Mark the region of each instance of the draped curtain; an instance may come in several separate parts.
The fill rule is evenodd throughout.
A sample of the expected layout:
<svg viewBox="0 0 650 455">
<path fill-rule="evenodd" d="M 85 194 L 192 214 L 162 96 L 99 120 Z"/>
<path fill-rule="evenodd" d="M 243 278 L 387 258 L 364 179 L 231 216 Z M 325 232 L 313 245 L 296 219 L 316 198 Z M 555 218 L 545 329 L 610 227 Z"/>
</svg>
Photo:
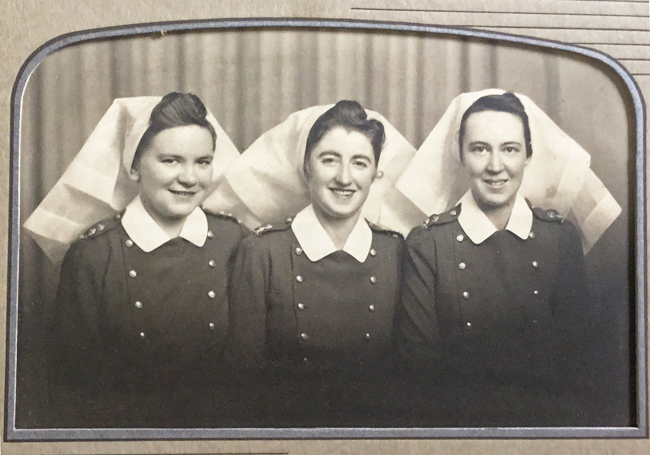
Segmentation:
<svg viewBox="0 0 650 455">
<path fill-rule="evenodd" d="M 23 223 L 67 167 L 115 97 L 162 95 L 171 91 L 194 92 L 205 102 L 238 148 L 242 151 L 263 133 L 295 111 L 317 104 L 333 103 L 341 99 L 356 99 L 365 107 L 382 113 L 415 147 L 419 147 L 454 97 L 463 92 L 495 87 L 526 94 L 592 155 L 592 168 L 624 209 L 621 215 L 587 257 L 593 276 L 592 287 L 601 297 L 590 311 L 611 312 L 612 348 L 619 356 L 624 370 L 627 364 L 629 309 L 629 194 L 634 163 L 633 148 L 635 130 L 628 96 L 604 65 L 566 53 L 495 41 L 443 35 L 326 29 L 267 28 L 263 29 L 212 30 L 150 35 L 92 41 L 65 48 L 47 57 L 32 74 L 23 95 L 20 153 L 21 219 Z M 59 269 L 50 263 L 29 236 L 20 231 L 20 302 L 19 353 L 19 390 L 34 398 L 42 389 L 38 373 L 43 345 L 41 314 L 55 292 Z M 19 408 L 18 421 L 28 424 L 33 417 L 28 405 Z M 628 387 L 623 377 L 621 388 Z"/>
</svg>

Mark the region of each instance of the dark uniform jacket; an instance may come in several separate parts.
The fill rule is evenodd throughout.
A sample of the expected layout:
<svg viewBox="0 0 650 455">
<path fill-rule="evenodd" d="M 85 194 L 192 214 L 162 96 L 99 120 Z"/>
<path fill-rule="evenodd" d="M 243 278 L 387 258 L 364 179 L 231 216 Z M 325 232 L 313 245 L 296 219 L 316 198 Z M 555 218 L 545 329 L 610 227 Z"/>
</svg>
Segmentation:
<svg viewBox="0 0 650 455">
<path fill-rule="evenodd" d="M 223 361 L 228 324 L 228 280 L 240 242 L 246 232 L 232 217 L 207 215 L 208 229 L 204 245 L 199 247 L 180 237 L 170 240 L 150 252 L 144 252 L 127 234 L 118 215 L 94 226 L 70 247 L 63 263 L 58 291 L 53 308 L 50 366 L 56 394 L 69 389 L 71 402 L 64 425 L 74 426 L 80 423 L 84 426 L 193 426 L 192 403 L 191 394 L 216 385 L 228 373 Z"/>
<path fill-rule="evenodd" d="M 449 409 L 455 409 L 450 421 L 465 425 L 485 425 L 554 424 L 553 412 L 535 407 L 555 400 L 546 394 L 580 382 L 580 352 L 587 340 L 580 340 L 583 332 L 581 314 L 588 303 L 585 267 L 580 238 L 574 226 L 554 211 L 535 209 L 529 234 L 523 239 L 507 230 L 496 231 L 481 243 L 475 244 L 457 221 L 462 209 L 461 204 L 448 212 L 430 217 L 423 225 L 414 229 L 407 238 L 407 253 L 403 271 L 402 302 L 397 322 L 398 342 L 401 356 L 412 371 L 427 377 L 427 390 Z M 529 389 L 544 396 L 527 402 Z"/>
<path fill-rule="evenodd" d="M 367 409 L 363 406 L 376 401 L 376 384 L 387 379 L 386 374 L 392 370 L 394 313 L 399 295 L 399 272 L 404 242 L 399 234 L 372 228 L 372 243 L 364 262 L 360 262 L 345 251 L 335 251 L 314 262 L 308 258 L 288 223 L 280 228 L 266 227 L 258 230 L 258 236 L 250 236 L 242 243 L 231 290 L 231 341 L 229 349 L 233 364 L 241 368 L 247 367 L 263 403 L 258 410 L 262 426 L 337 426 L 356 425 Z"/>
</svg>

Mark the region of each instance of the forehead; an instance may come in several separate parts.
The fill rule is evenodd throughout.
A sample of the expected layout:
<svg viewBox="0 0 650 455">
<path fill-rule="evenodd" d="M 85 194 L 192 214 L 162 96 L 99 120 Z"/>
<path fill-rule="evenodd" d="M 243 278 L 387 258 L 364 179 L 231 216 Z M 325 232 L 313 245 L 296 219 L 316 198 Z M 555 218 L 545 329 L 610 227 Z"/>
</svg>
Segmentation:
<svg viewBox="0 0 650 455">
<path fill-rule="evenodd" d="M 493 141 L 506 142 L 514 141 L 524 143 L 524 128 L 522 119 L 516 115 L 511 113 L 498 111 L 482 111 L 470 115 L 466 121 L 464 142 L 480 141 L 491 142 Z"/>
<path fill-rule="evenodd" d="M 374 155 L 372 145 L 370 139 L 360 132 L 353 130 L 347 130 L 342 127 L 335 127 L 327 132 L 321 139 L 313 150 L 311 156 L 314 157 L 320 154 L 328 152 L 336 153 L 345 157 L 349 157 L 361 155 L 374 159 Z"/>
<path fill-rule="evenodd" d="M 213 155 L 213 142 L 211 133 L 206 128 L 196 125 L 186 125 L 166 129 L 156 134 L 152 141 L 148 150 L 156 154 L 171 154 L 191 157 L 196 156 Z"/>
</svg>

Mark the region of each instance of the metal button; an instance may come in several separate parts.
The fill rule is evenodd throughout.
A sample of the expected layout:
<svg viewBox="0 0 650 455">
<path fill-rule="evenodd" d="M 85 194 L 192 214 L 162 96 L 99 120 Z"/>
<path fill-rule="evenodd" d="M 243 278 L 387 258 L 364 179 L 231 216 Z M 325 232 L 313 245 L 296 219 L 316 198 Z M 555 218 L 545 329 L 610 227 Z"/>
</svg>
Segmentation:
<svg viewBox="0 0 650 455">
<path fill-rule="evenodd" d="M 377 253 L 376 250 L 373 248 L 371 248 L 369 254 L 370 252 L 370 255 L 374 257 L 374 255 L 375 257 Z"/>
<path fill-rule="evenodd" d="M 536 238 L 535 237 L 535 233 L 531 231 L 532 232 L 530 232 L 528 237 L 532 239 Z"/>
<path fill-rule="evenodd" d="M 533 294 L 538 295 L 539 293 L 539 291 L 538 290 L 534 290 L 533 293 Z"/>
<path fill-rule="evenodd" d="M 537 261 L 532 261 L 532 266 L 535 268 L 537 268 L 539 265 Z"/>
<path fill-rule="evenodd" d="M 307 334 L 303 332 L 303 333 L 300 334 L 300 336 L 303 340 L 307 340 L 309 338 L 308 334 Z"/>
<path fill-rule="evenodd" d="M 375 305 L 371 304 L 370 306 L 369 304 L 369 308 L 368 306 L 370 312 L 374 312 L 375 310 Z"/>
<path fill-rule="evenodd" d="M 132 269 L 128 272 L 130 277 L 135 278 L 137 276 L 137 272 L 134 270 Z"/>
<path fill-rule="evenodd" d="M 210 290 L 207 295 L 208 295 L 209 298 L 214 299 L 216 297 L 216 293 L 214 291 Z"/>
<path fill-rule="evenodd" d="M 209 328 L 210 330 L 214 330 L 215 328 L 215 324 L 212 322 L 209 323 Z"/>
<path fill-rule="evenodd" d="M 142 308 L 143 304 L 142 306 L 142 302 L 138 301 L 135 302 L 135 307 L 139 309 L 140 308 Z"/>
<path fill-rule="evenodd" d="M 465 291 L 462 294 L 462 295 L 465 300 L 469 299 L 470 295 L 469 292 Z"/>
<path fill-rule="evenodd" d="M 458 242 L 462 242 L 464 239 L 464 235 L 460 234 L 456 237 L 456 239 Z"/>
<path fill-rule="evenodd" d="M 469 327 L 471 327 L 472 323 L 471 325 L 471 322 L 466 322 L 466 325 Z"/>
<path fill-rule="evenodd" d="M 295 250 L 295 254 L 298 255 L 302 255 L 303 251 L 301 247 L 296 247 Z"/>
<path fill-rule="evenodd" d="M 115 214 L 115 219 L 117 220 L 121 219 L 121 214 L 117 214 L 116 216 Z"/>
<path fill-rule="evenodd" d="M 214 236 L 213 232 L 210 230 L 208 230 L 207 235 L 208 238 L 212 239 Z"/>
<path fill-rule="evenodd" d="M 377 283 L 377 279 L 376 276 L 371 276 L 370 278 L 370 282 L 373 284 L 376 284 Z"/>
<path fill-rule="evenodd" d="M 209 267 L 214 268 L 215 268 L 216 264 L 215 260 L 210 260 L 208 263 Z"/>
<path fill-rule="evenodd" d="M 439 215 L 432 215 L 431 218 L 431 220 L 435 222 L 436 221 L 438 221 L 439 217 Z"/>
<path fill-rule="evenodd" d="M 308 361 L 309 361 L 307 357 L 304 357 L 303 359 L 303 363 L 308 363 Z"/>
<path fill-rule="evenodd" d="M 368 340 L 372 337 L 371 336 L 370 333 L 366 333 L 365 335 L 365 339 Z"/>
<path fill-rule="evenodd" d="M 460 263 L 459 263 L 458 267 L 460 268 L 458 269 L 465 270 L 466 268 L 466 263 L 462 262 Z"/>
<path fill-rule="evenodd" d="M 289 217 L 285 220 L 287 224 L 290 224 L 292 222 L 292 218 L 290 217 Z"/>
<path fill-rule="evenodd" d="M 128 248 L 131 248 L 132 247 L 134 243 L 131 239 L 127 239 L 125 242 L 125 246 Z"/>
<path fill-rule="evenodd" d="M 298 303 L 297 307 L 298 307 L 299 310 L 303 310 L 305 309 L 305 305 L 302 303 Z"/>
<path fill-rule="evenodd" d="M 140 336 L 141 339 L 144 339 L 145 338 L 145 334 L 144 332 L 140 332 L 139 336 Z"/>
<path fill-rule="evenodd" d="M 457 211 L 456 210 L 452 210 L 450 213 L 451 216 L 455 216 L 457 215 Z"/>
<path fill-rule="evenodd" d="M 301 283 L 305 280 L 304 279 L 301 275 L 297 275 L 296 277 L 296 281 L 300 283 Z"/>
</svg>

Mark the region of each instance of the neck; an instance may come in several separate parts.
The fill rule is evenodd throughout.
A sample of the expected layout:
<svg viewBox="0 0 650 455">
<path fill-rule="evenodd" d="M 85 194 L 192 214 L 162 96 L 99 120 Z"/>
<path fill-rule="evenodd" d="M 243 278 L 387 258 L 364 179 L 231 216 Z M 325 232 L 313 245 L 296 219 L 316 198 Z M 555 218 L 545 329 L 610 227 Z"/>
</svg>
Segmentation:
<svg viewBox="0 0 650 455">
<path fill-rule="evenodd" d="M 152 210 L 148 207 L 146 201 L 143 200 L 143 206 L 147 212 L 156 223 L 170 239 L 178 237 L 183 227 L 187 217 L 178 218 L 166 219 L 160 217 Z"/>
<path fill-rule="evenodd" d="M 501 230 L 505 229 L 507 225 L 511 215 L 514 205 L 514 200 L 503 206 L 495 207 L 484 204 L 479 203 L 481 202 L 476 202 L 479 207 L 487 217 L 490 220 L 497 230 Z"/>
<path fill-rule="evenodd" d="M 337 250 L 343 249 L 348 238 L 355 226 L 360 216 L 360 212 L 351 217 L 339 219 L 340 218 L 334 218 L 322 213 L 318 210 L 313 210 L 317 218 L 332 241 Z"/>
</svg>

